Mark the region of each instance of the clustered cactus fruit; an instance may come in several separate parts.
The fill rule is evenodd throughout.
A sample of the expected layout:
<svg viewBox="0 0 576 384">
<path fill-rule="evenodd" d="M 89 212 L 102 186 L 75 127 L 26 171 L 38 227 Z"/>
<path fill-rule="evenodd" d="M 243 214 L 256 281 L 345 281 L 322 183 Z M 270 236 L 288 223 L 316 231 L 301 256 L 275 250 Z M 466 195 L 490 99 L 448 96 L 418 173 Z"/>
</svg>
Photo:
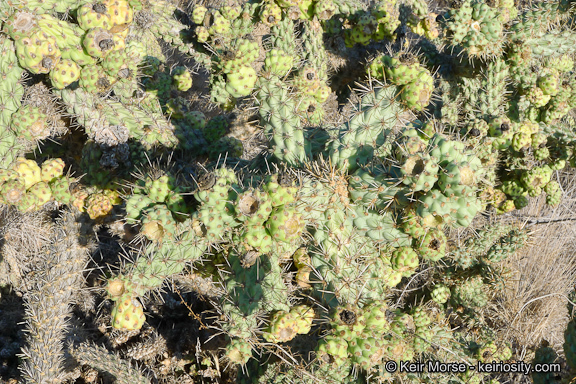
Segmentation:
<svg viewBox="0 0 576 384">
<path fill-rule="evenodd" d="M 521 11 L 512 2 L 467 0 L 448 10 L 431 12 L 426 1 L 376 1 L 369 6 L 344 0 L 229 0 L 218 6 L 195 4 L 185 12 L 169 1 L 101 0 L 87 1 L 21 0 L 0 3 L 0 203 L 24 214 L 70 209 L 93 231 L 123 227 L 136 232 L 130 247 L 131 261 L 103 277 L 111 328 L 136 334 L 146 327 L 150 295 L 180 275 L 192 273 L 218 287 L 218 297 L 211 297 L 212 323 L 222 341 L 220 355 L 241 382 L 328 382 L 487 382 L 491 376 L 473 372 L 415 376 L 387 371 L 385 361 L 421 359 L 479 362 L 512 360 L 515 351 L 480 319 L 504 274 L 497 266 L 529 242 L 530 232 L 521 224 L 497 222 L 455 242 L 450 233 L 469 227 L 481 212 L 504 214 L 523 207 L 543 193 L 547 204 L 556 208 L 563 200 L 558 171 L 576 164 L 576 137 L 570 112 L 576 105 L 575 63 L 576 31 L 568 22 L 575 14 L 568 1 L 535 5 Z M 29 383 L 40 377 L 62 380 L 64 326 L 56 323 L 53 334 L 40 330 L 51 310 L 63 319 L 73 298 L 68 290 L 78 286 L 87 251 L 66 236 L 60 245 L 56 236 L 35 287 L 23 287 L 31 333 L 20 370 Z M 80 362 L 116 375 L 119 380 L 149 380 L 103 347 L 76 340 L 67 348 Z M 339 63 L 335 51 L 353 61 L 355 81 L 363 84 L 344 109 L 339 103 L 347 94 L 337 76 L 347 68 Z M 570 322 L 565 347 L 568 364 L 576 370 L 576 331 Z M 259 123 L 258 132 L 242 138 L 238 131 L 245 114 Z M 37 312 L 44 293 L 61 302 Z M 62 269 L 72 284 L 58 290 L 63 278 L 55 275 Z M 420 282 L 423 271 L 431 283 L 408 289 L 409 284 Z M 39 82 L 50 86 L 44 95 L 32 90 Z M 200 68 L 208 76 L 206 81 L 195 80 Z M 204 88 L 204 100 L 190 95 Z"/>
</svg>

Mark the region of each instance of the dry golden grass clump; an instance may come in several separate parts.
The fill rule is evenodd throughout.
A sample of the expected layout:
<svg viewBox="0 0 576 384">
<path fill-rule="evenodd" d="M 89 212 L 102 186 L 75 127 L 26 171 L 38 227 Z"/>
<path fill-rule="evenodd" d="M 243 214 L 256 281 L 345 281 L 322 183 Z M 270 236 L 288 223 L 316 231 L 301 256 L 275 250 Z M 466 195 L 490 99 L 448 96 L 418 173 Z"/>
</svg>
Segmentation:
<svg viewBox="0 0 576 384">
<path fill-rule="evenodd" d="M 537 199 L 532 199 L 529 206 L 501 219 L 522 222 L 533 232 L 529 244 L 508 258 L 502 265 L 509 273 L 506 280 L 505 289 L 495 295 L 485 313 L 486 318 L 490 319 L 501 338 L 512 343 L 516 350 L 517 358 L 527 362 L 532 360 L 535 350 L 544 342 L 551 345 L 561 356 L 565 330 L 569 317 L 567 306 L 569 293 L 573 290 L 576 279 L 576 215 L 575 211 L 576 171 L 571 170 L 558 176 L 565 194 L 559 207 L 553 208 L 546 205 L 543 196 Z"/>
</svg>

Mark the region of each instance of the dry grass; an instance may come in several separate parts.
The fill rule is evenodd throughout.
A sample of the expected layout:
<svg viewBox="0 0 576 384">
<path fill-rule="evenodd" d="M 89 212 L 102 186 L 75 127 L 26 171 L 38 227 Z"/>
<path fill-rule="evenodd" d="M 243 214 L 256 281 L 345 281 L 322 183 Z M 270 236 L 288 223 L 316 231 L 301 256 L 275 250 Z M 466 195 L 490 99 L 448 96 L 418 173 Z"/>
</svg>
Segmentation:
<svg viewBox="0 0 576 384">
<path fill-rule="evenodd" d="M 576 171 L 571 170 L 557 175 L 565 193 L 562 203 L 556 208 L 546 207 L 544 196 L 531 200 L 530 205 L 522 210 L 513 213 L 502 218 L 504 220 L 521 221 L 532 231 L 533 235 L 529 245 L 520 250 L 502 265 L 510 271 L 510 277 L 507 281 L 505 290 L 495 296 L 485 315 L 493 321 L 501 338 L 512 343 L 516 351 L 516 357 L 525 361 L 531 360 L 535 350 L 544 339 L 561 354 L 564 330 L 569 319 L 567 308 L 567 296 L 574 286 L 576 279 L 576 215 L 575 193 L 576 189 Z"/>
</svg>

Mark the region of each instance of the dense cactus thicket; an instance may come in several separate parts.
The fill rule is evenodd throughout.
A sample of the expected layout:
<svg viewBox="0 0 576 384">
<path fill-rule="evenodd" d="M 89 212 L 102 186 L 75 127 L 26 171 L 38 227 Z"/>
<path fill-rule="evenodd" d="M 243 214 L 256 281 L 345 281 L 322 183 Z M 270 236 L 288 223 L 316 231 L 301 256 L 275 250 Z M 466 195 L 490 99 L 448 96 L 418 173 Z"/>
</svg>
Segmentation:
<svg viewBox="0 0 576 384">
<path fill-rule="evenodd" d="M 538 198 L 555 208 L 563 201 L 560 171 L 576 166 L 575 114 L 576 92 L 574 5 L 568 0 L 521 5 L 509 0 L 487 2 L 468 0 L 439 5 L 422 0 L 359 2 L 344 0 L 275 0 L 184 4 L 161 0 L 12 0 L 0 2 L 0 201 L 2 205 L 0 269 L 0 377 L 7 382 L 46 383 L 74 382 L 167 383 L 505 383 L 511 376 L 469 369 L 459 372 L 410 372 L 392 369 L 389 362 L 514 363 L 526 359 L 525 347 L 501 332 L 485 312 L 512 279 L 503 263 L 525 247 L 535 247 L 532 230 L 510 215 Z M 525 363 L 564 363 L 564 372 L 539 373 L 514 379 L 540 383 L 571 382 L 576 373 L 576 328 L 572 320 L 566 329 L 564 349 L 543 345 Z"/>
</svg>

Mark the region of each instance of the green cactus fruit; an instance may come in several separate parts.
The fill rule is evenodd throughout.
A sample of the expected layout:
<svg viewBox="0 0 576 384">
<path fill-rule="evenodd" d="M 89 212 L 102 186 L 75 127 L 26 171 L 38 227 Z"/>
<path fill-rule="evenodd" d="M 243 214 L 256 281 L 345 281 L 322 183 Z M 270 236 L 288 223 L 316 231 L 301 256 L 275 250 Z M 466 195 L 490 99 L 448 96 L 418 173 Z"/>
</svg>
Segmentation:
<svg viewBox="0 0 576 384">
<path fill-rule="evenodd" d="M 531 145 L 533 149 L 541 148 L 545 146 L 548 138 L 546 134 L 542 133 L 535 133 L 531 135 L 532 140 Z"/>
<path fill-rule="evenodd" d="M 226 346 L 225 356 L 229 359 L 229 361 L 234 364 L 245 365 L 249 360 L 252 356 L 252 347 L 250 343 L 243 339 L 234 338 L 229 341 L 231 342 Z"/>
<path fill-rule="evenodd" d="M 260 17 L 260 21 L 270 27 L 278 24 L 282 19 L 282 10 L 275 2 L 271 1 L 265 3 L 261 10 Z"/>
<path fill-rule="evenodd" d="M 443 231 L 439 229 L 433 228 L 428 230 L 427 234 L 422 238 L 415 241 L 418 247 L 417 252 L 423 259 L 433 261 L 438 261 L 445 256 L 446 253 L 447 239 Z"/>
<path fill-rule="evenodd" d="M 318 75 L 318 71 L 311 65 L 307 65 L 300 69 L 297 74 L 294 78 L 294 86 L 301 92 L 307 95 L 312 96 L 317 92 L 321 85 L 321 81 Z"/>
<path fill-rule="evenodd" d="M 497 214 L 502 214 L 514 211 L 516 208 L 516 206 L 514 200 L 507 200 L 503 202 L 502 202 L 498 208 L 497 209 Z"/>
<path fill-rule="evenodd" d="M 21 38 L 15 41 L 16 52 L 20 65 L 24 68 L 35 74 L 45 74 L 50 72 L 58 63 L 61 58 L 61 52 L 54 37 L 45 33 L 41 29 L 29 36 Z"/>
<path fill-rule="evenodd" d="M 70 186 L 69 182 L 66 177 L 62 177 L 53 180 L 49 183 L 52 195 L 57 202 L 61 204 L 69 204 L 73 198 L 70 192 Z"/>
<path fill-rule="evenodd" d="M 197 182 L 201 183 L 198 186 L 200 190 L 194 195 L 198 202 L 219 207 L 227 206 L 225 201 L 235 199 L 235 195 L 231 189 L 231 185 L 237 183 L 238 179 L 233 170 L 226 168 L 219 168 L 212 173 L 214 174 L 208 173 Z"/>
<path fill-rule="evenodd" d="M 77 21 L 79 25 L 83 30 L 87 31 L 93 28 L 102 28 L 108 31 L 112 26 L 112 22 L 108 14 L 106 5 L 102 2 L 95 2 L 82 5 L 77 11 Z"/>
<path fill-rule="evenodd" d="M 481 166 L 480 160 L 477 158 L 472 158 L 468 161 L 460 162 L 453 162 L 445 166 L 442 173 L 440 175 L 438 184 L 443 192 L 450 196 L 449 192 L 454 193 L 458 196 L 463 195 L 457 192 L 462 191 L 461 186 L 475 186 L 477 177 L 477 171 Z"/>
<path fill-rule="evenodd" d="M 409 156 L 400 167 L 400 172 L 402 176 L 402 183 L 410 187 L 411 190 L 415 192 L 420 191 L 428 191 L 433 187 L 437 180 L 437 175 L 439 167 L 436 161 L 428 155 L 425 155 L 417 152 L 416 154 Z"/>
<path fill-rule="evenodd" d="M 312 325 L 312 321 L 314 317 L 314 312 L 312 308 L 304 305 L 300 305 L 292 308 L 290 312 L 282 311 L 275 312 L 271 317 L 269 325 L 264 332 L 264 337 L 268 342 L 279 343 L 290 341 L 298 334 L 307 334 L 310 330 Z"/>
<path fill-rule="evenodd" d="M 135 72 L 135 68 L 130 68 L 130 63 L 127 51 L 124 49 L 112 50 L 100 63 L 102 68 L 111 78 L 116 79 L 123 79 L 130 78 L 133 74 Z"/>
<path fill-rule="evenodd" d="M 221 116 L 216 116 L 209 121 L 206 125 L 203 130 L 203 135 L 210 144 L 217 141 L 228 133 L 229 129 L 229 124 L 225 116 L 219 115 Z"/>
<path fill-rule="evenodd" d="M 419 307 L 414 307 L 411 312 L 411 315 L 413 319 L 414 325 L 416 329 L 426 327 L 431 324 L 432 320 L 430 317 L 422 307 L 418 306 Z"/>
<path fill-rule="evenodd" d="M 443 304 L 447 302 L 449 300 L 450 296 L 450 289 L 446 286 L 443 284 L 437 284 L 431 292 L 431 297 L 433 301 L 439 304 Z"/>
<path fill-rule="evenodd" d="M 400 247 L 393 252 L 391 257 L 391 261 L 392 267 L 395 271 L 401 272 L 403 276 L 407 277 L 412 275 L 415 271 L 419 265 L 419 261 L 417 253 L 410 247 Z"/>
<path fill-rule="evenodd" d="M 375 8 L 371 12 L 372 16 L 376 19 L 377 25 L 377 30 L 373 34 L 373 39 L 379 41 L 383 40 L 386 38 L 390 38 L 394 39 L 395 35 L 395 32 L 401 23 L 399 19 L 399 11 L 397 1 L 389 1 L 391 2 L 378 3 Z"/>
<path fill-rule="evenodd" d="M 430 342 L 433 338 L 434 334 L 433 330 L 426 328 L 418 328 L 415 333 L 412 345 L 415 353 L 422 353 L 427 351 L 431 344 Z"/>
<path fill-rule="evenodd" d="M 173 188 L 170 177 L 167 175 L 163 175 L 155 179 L 148 177 L 145 182 L 145 189 L 149 198 L 156 202 L 164 202 L 169 195 L 171 189 Z"/>
<path fill-rule="evenodd" d="M 28 189 L 33 185 L 37 183 L 42 181 L 41 174 L 41 169 L 35 161 L 30 159 L 21 158 L 17 158 L 13 165 L 12 164 L 12 168 L 18 175 L 18 180 L 24 184 L 26 189 Z"/>
<path fill-rule="evenodd" d="M 362 308 L 362 312 L 364 317 L 365 325 L 364 334 L 368 333 L 377 337 L 389 331 L 390 325 L 387 319 L 386 314 L 388 307 L 386 301 L 375 301 L 369 303 Z"/>
<path fill-rule="evenodd" d="M 206 43 L 210 37 L 210 33 L 208 29 L 206 27 L 202 26 L 198 26 L 194 29 L 196 36 L 196 38 L 199 43 Z"/>
<path fill-rule="evenodd" d="M 140 219 L 143 210 L 152 206 L 155 202 L 147 196 L 135 194 L 128 199 L 126 203 L 127 221 L 130 223 L 134 223 L 135 221 Z"/>
<path fill-rule="evenodd" d="M 79 84 L 86 92 L 91 93 L 103 93 L 109 90 L 112 84 L 109 77 L 104 71 L 101 66 L 97 65 L 87 65 L 82 68 L 80 73 Z"/>
<path fill-rule="evenodd" d="M 184 92 L 189 90 L 192 86 L 192 77 L 190 73 L 187 68 L 182 66 L 178 66 L 173 69 L 172 74 L 172 79 L 174 84 L 178 90 Z"/>
<path fill-rule="evenodd" d="M 498 149 L 505 149 L 509 147 L 512 142 L 512 138 L 515 132 L 515 125 L 506 117 L 497 117 L 499 118 L 492 119 L 489 123 L 489 135 L 498 139 L 494 142 L 494 146 Z"/>
<path fill-rule="evenodd" d="M 130 61 L 136 64 L 140 64 L 144 60 L 147 55 L 146 47 L 143 42 L 136 40 L 131 40 L 126 43 L 125 49 L 126 54 Z"/>
<path fill-rule="evenodd" d="M 451 255 L 453 261 L 455 265 L 463 269 L 467 269 L 478 263 L 478 261 L 475 255 L 466 249 L 456 249 Z"/>
<path fill-rule="evenodd" d="M 550 163 L 548 165 L 551 169 L 555 171 L 564 169 L 566 165 L 566 160 L 562 159 L 555 159 Z"/>
<path fill-rule="evenodd" d="M 64 89 L 69 85 L 76 81 L 80 78 L 81 69 L 79 65 L 72 60 L 68 59 L 61 59 L 54 67 L 49 74 L 52 86 L 57 89 Z"/>
<path fill-rule="evenodd" d="M 86 51 L 89 55 L 95 58 L 103 58 L 115 49 L 115 43 L 113 34 L 106 29 L 100 27 L 96 27 L 89 30 L 83 38 L 82 44 Z"/>
<path fill-rule="evenodd" d="M 299 238 L 302 234 L 306 224 L 301 215 L 294 207 L 283 205 L 274 208 L 269 218 L 266 223 L 266 228 L 270 234 L 276 241 L 291 242 Z"/>
<path fill-rule="evenodd" d="M 107 13 L 113 26 L 109 30 L 114 34 L 118 35 L 125 31 L 133 21 L 133 10 L 128 1 L 124 0 L 103 0 L 102 2 L 106 5 Z"/>
<path fill-rule="evenodd" d="M 352 362 L 361 368 L 367 370 L 379 363 L 383 356 L 382 349 L 384 343 L 381 339 L 379 340 L 373 337 L 368 337 L 366 338 L 360 338 L 352 340 L 348 342 L 348 353 Z"/>
<path fill-rule="evenodd" d="M 294 65 L 294 57 L 290 55 L 284 51 L 278 48 L 274 48 L 266 53 L 265 63 L 265 67 L 266 71 L 272 75 L 277 76 L 281 78 L 288 74 Z"/>
<path fill-rule="evenodd" d="M 537 196 L 541 194 L 541 190 L 550 180 L 553 172 L 550 168 L 546 166 L 547 167 L 535 167 L 530 170 L 524 171 L 521 176 L 521 180 L 525 188 L 530 196 Z"/>
<path fill-rule="evenodd" d="M 150 240 L 160 242 L 168 239 L 172 239 L 176 231 L 175 227 L 177 223 L 172 214 L 164 204 L 158 204 L 145 209 L 142 214 L 142 228 L 141 233 Z"/>
<path fill-rule="evenodd" d="M 208 11 L 208 9 L 200 4 L 196 4 L 193 9 L 191 18 L 194 23 L 199 25 L 203 24 L 206 15 Z"/>
<path fill-rule="evenodd" d="M 50 129 L 47 123 L 48 116 L 37 107 L 30 105 L 24 105 L 19 108 L 17 112 L 12 115 L 12 127 L 16 134 L 26 139 L 26 140 L 35 141 L 46 139 L 50 134 Z"/>
<path fill-rule="evenodd" d="M 323 121 L 324 115 L 324 110 L 320 103 L 312 96 L 304 96 L 301 100 L 297 107 L 296 113 L 300 116 L 304 122 L 308 122 L 309 124 L 318 125 Z"/>
<path fill-rule="evenodd" d="M 16 205 L 17 209 L 21 212 L 26 213 L 35 211 L 39 209 L 41 205 L 38 196 L 32 193 L 26 192 L 20 201 Z"/>
<path fill-rule="evenodd" d="M 272 251 L 273 240 L 261 223 L 248 223 L 243 226 L 243 230 L 239 238 L 239 241 L 246 244 L 255 249 L 259 252 L 264 253 L 268 253 Z"/>
<path fill-rule="evenodd" d="M 336 336 L 328 335 L 319 341 L 316 351 L 318 356 L 320 360 L 329 364 L 333 364 L 334 366 L 339 367 L 343 365 L 347 362 L 348 358 L 348 343 L 346 339 Z"/>
<path fill-rule="evenodd" d="M 319 103 L 324 103 L 327 101 L 331 94 L 331 89 L 329 85 L 325 83 L 321 83 L 319 87 L 316 91 L 313 96 L 315 100 Z"/>
<path fill-rule="evenodd" d="M 525 148 L 530 147 L 532 140 L 531 135 L 532 137 L 532 132 L 530 126 L 522 123 L 519 127 L 517 132 L 513 134 L 512 143 L 512 148 L 518 152 Z"/>
<path fill-rule="evenodd" d="M 342 306 L 335 309 L 333 314 L 331 323 L 333 331 L 333 335 L 347 341 L 350 341 L 359 337 L 365 329 L 366 324 L 364 314 L 357 309 L 351 306 Z"/>
<path fill-rule="evenodd" d="M 239 17 L 242 13 L 242 8 L 238 3 L 234 1 L 230 1 L 227 5 L 221 6 L 220 11 L 225 18 L 231 21 L 233 21 Z"/>
<path fill-rule="evenodd" d="M 401 137 L 397 140 L 398 144 L 398 147 L 395 152 L 397 157 L 401 158 L 420 153 L 425 152 L 426 148 L 428 145 L 428 141 L 421 138 L 417 129 L 413 127 L 409 128 L 404 130 L 403 129 Z M 432 154 L 430 156 L 434 157 L 437 161 L 439 158 Z"/>
<path fill-rule="evenodd" d="M 535 160 L 540 161 L 548 159 L 550 156 L 550 150 L 546 147 L 540 147 L 533 150 Z"/>
<path fill-rule="evenodd" d="M 84 204 L 87 213 L 92 220 L 96 220 L 100 219 L 109 215 L 113 208 L 112 200 L 106 194 L 102 193 L 93 193 L 86 199 Z"/>
<path fill-rule="evenodd" d="M 544 91 L 539 87 L 533 87 L 527 91 L 526 96 L 527 99 L 534 107 L 539 108 L 544 106 L 550 101 L 551 97 L 551 95 L 544 94 Z"/>
<path fill-rule="evenodd" d="M 73 206 L 79 211 L 84 213 L 85 211 L 84 205 L 85 201 L 89 196 L 89 193 L 84 189 L 76 189 L 72 195 L 71 204 Z"/>
<path fill-rule="evenodd" d="M 42 206 L 51 200 L 52 196 L 51 191 L 49 185 L 45 182 L 40 181 L 28 189 L 27 194 L 33 194 L 36 198 L 36 202 L 38 208 Z"/>
<path fill-rule="evenodd" d="M 385 358 L 392 360 L 405 361 L 409 361 L 413 360 L 414 356 L 414 351 L 408 343 L 404 338 L 397 337 L 393 337 L 384 347 L 384 354 Z"/>
<path fill-rule="evenodd" d="M 18 176 L 18 175 L 15 171 L 8 169 L 1 169 L 0 167 L 0 185 L 7 181 L 12 180 L 17 180 Z"/>
<path fill-rule="evenodd" d="M 176 192 L 170 191 L 167 198 L 166 197 L 165 203 L 167 207 L 172 213 L 175 218 L 180 221 L 184 221 L 188 215 L 185 214 L 189 213 L 188 207 L 184 198 L 181 194 Z"/>
<path fill-rule="evenodd" d="M 562 199 L 562 191 L 558 182 L 554 180 L 551 180 L 545 185 L 543 189 L 546 194 L 546 203 L 551 206 L 555 207 L 559 205 Z"/>
<path fill-rule="evenodd" d="M 112 321 L 112 326 L 116 329 L 129 330 L 127 331 L 135 330 L 139 330 L 143 325 L 145 321 L 145 317 L 142 305 L 138 299 L 127 294 L 118 299 L 115 303 L 111 313 Z"/>
<path fill-rule="evenodd" d="M 268 193 L 272 206 L 277 207 L 291 203 L 295 200 L 298 190 L 291 179 L 277 174 L 273 174 L 266 177 L 266 182 L 262 187 L 264 191 Z"/>
<path fill-rule="evenodd" d="M 428 228 L 425 227 L 423 222 L 420 216 L 412 209 L 408 209 L 404 211 L 404 215 L 402 219 L 401 228 L 403 232 L 415 238 L 421 238 L 426 235 Z"/>
<path fill-rule="evenodd" d="M 269 217 L 272 211 L 272 202 L 268 194 L 259 190 L 250 189 L 238 195 L 235 203 L 236 219 L 250 223 L 264 223 Z"/>
<path fill-rule="evenodd" d="M 337 11 L 337 8 L 333 1 L 334 0 L 320 0 L 314 3 L 314 13 L 318 18 L 320 20 L 328 20 L 332 18 Z"/>
<path fill-rule="evenodd" d="M 260 48 L 257 42 L 246 39 L 236 39 L 233 43 L 233 50 L 228 51 L 228 54 L 222 63 L 220 64 L 224 73 L 232 73 L 243 66 L 248 66 L 257 60 L 260 54 Z"/>
<path fill-rule="evenodd" d="M 239 68 L 236 72 L 227 74 L 226 91 L 233 97 L 238 98 L 242 97 L 247 96 L 251 93 L 255 85 L 258 78 L 256 72 L 252 67 L 248 66 L 244 66 Z"/>
<path fill-rule="evenodd" d="M 26 189 L 24 184 L 17 180 L 9 180 L 1 185 L 0 189 L 0 193 L 2 197 L 3 203 L 11 205 L 16 205 L 20 203 L 26 193 Z"/>
<path fill-rule="evenodd" d="M 502 182 L 501 190 L 507 195 L 511 196 L 512 197 L 520 196 L 528 192 L 526 190 L 524 187 L 523 183 L 522 183 L 518 180 L 506 180 Z"/>
<path fill-rule="evenodd" d="M 505 361 L 509 360 L 512 356 L 512 351 L 507 345 L 499 346 L 494 342 L 492 341 L 485 344 L 478 349 L 476 358 L 480 361 L 484 363 L 498 362 Z"/>
<path fill-rule="evenodd" d="M 434 79 L 428 72 L 422 72 L 414 82 L 406 84 L 403 88 L 400 94 L 401 98 L 409 109 L 413 109 L 418 111 L 422 111 L 429 105 L 434 89 Z"/>
<path fill-rule="evenodd" d="M 375 60 L 374 61 L 370 68 L 370 74 L 377 79 L 382 78 L 382 70 L 383 70 L 387 80 L 392 83 L 398 85 L 406 85 L 415 82 L 425 70 L 419 63 L 415 55 L 409 54 L 405 54 L 398 58 L 385 55 Z"/>
<path fill-rule="evenodd" d="M 499 262 L 511 255 L 526 244 L 528 237 L 527 231 L 518 228 L 514 228 L 501 237 L 490 247 L 486 253 L 485 258 L 488 262 Z"/>
<path fill-rule="evenodd" d="M 208 30 L 210 35 L 224 35 L 228 34 L 231 28 L 231 22 L 222 15 L 219 11 L 212 12 L 212 23 Z"/>
<path fill-rule="evenodd" d="M 24 37 L 28 37 L 32 35 L 38 31 L 38 17 L 33 13 L 24 10 L 20 10 L 13 13 L 4 21 L 3 31 L 7 34 L 14 40 L 18 40 Z"/>
<path fill-rule="evenodd" d="M 538 87 L 543 91 L 544 95 L 548 95 L 553 96 L 557 94 L 559 90 L 559 78 L 558 73 L 553 71 L 542 76 L 538 78 Z"/>
<path fill-rule="evenodd" d="M 460 305 L 471 308 L 480 308 L 485 306 L 488 302 L 488 297 L 484 288 L 484 284 L 480 276 L 476 276 L 462 282 L 454 286 L 451 291 L 451 299 L 454 305 Z"/>
<path fill-rule="evenodd" d="M 202 112 L 198 111 L 190 111 L 185 113 L 184 118 L 187 123 L 193 128 L 191 129 L 199 129 L 199 130 L 203 129 L 206 125 L 207 121 L 206 122 L 206 117 Z"/>
<path fill-rule="evenodd" d="M 396 336 L 401 338 L 406 335 L 413 333 L 415 329 L 414 321 L 413 317 L 409 314 L 405 313 L 398 309 L 394 310 L 394 318 L 391 324 L 391 332 Z"/>
<path fill-rule="evenodd" d="M 484 142 L 489 130 L 489 125 L 485 120 L 481 119 L 474 119 L 466 128 L 465 134 L 467 143 L 469 147 L 478 148 Z"/>
</svg>

